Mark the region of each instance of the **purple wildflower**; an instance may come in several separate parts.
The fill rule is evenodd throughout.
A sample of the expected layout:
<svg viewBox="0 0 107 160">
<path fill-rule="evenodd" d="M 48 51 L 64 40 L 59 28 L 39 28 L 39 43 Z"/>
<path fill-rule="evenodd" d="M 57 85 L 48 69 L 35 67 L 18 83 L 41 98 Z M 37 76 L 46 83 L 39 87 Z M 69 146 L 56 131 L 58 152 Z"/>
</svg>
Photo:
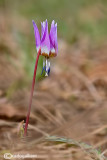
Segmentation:
<svg viewBox="0 0 107 160">
<path fill-rule="evenodd" d="M 57 55 L 58 51 L 57 34 L 57 22 L 56 25 L 54 20 L 53 19 L 51 26 L 50 33 L 48 33 L 48 24 L 47 19 L 45 22 L 41 23 L 41 39 L 40 36 L 39 31 L 37 27 L 37 26 L 34 21 L 32 21 L 33 23 L 35 38 L 36 45 L 37 51 L 37 56 L 35 64 L 33 79 L 32 84 L 30 99 L 28 110 L 28 113 L 27 114 L 25 127 L 24 134 L 26 137 L 27 131 L 29 120 L 31 109 L 32 99 L 34 90 L 36 74 L 37 70 L 38 63 L 39 57 L 40 55 L 45 56 L 45 60 L 43 61 L 43 65 L 42 74 L 45 69 L 45 76 L 48 76 L 50 72 L 50 63 L 49 58 L 51 57 L 55 57 Z"/>
<path fill-rule="evenodd" d="M 40 39 L 40 35 L 37 27 L 34 21 L 31 22 L 33 22 L 34 30 L 36 45 L 37 51 L 37 53 L 40 48 L 40 55 L 45 56 L 46 60 L 46 62 L 43 62 L 43 67 L 42 74 L 44 69 L 46 73 L 47 74 L 45 74 L 47 77 L 50 71 L 50 63 L 49 59 L 50 57 L 54 57 L 57 56 L 58 50 L 57 34 L 57 22 L 56 25 L 54 19 L 51 24 L 50 34 L 49 32 L 48 34 L 48 24 L 47 20 L 42 23 L 41 21 L 41 37 Z"/>
</svg>

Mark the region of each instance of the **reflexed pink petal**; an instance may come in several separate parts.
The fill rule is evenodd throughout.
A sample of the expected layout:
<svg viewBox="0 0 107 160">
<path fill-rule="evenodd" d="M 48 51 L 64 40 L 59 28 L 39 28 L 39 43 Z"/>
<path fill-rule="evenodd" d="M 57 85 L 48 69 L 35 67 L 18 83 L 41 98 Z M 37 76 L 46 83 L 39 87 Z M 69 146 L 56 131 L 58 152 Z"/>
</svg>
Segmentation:
<svg viewBox="0 0 107 160">
<path fill-rule="evenodd" d="M 46 19 L 45 26 L 45 30 L 43 36 L 41 40 L 41 54 L 48 54 L 49 56 L 50 48 L 50 43 L 48 31 L 48 23 Z M 43 26 L 43 28 L 44 28 L 44 27 Z"/>
<path fill-rule="evenodd" d="M 57 36 L 57 22 L 56 25 L 54 20 L 53 19 L 51 26 L 50 33 L 49 38 L 50 36 L 50 46 L 51 54 L 57 54 L 58 53 L 58 49 Z"/>
<path fill-rule="evenodd" d="M 57 22 L 55 25 L 55 50 L 57 54 L 58 52 L 58 48 L 57 35 Z"/>
<path fill-rule="evenodd" d="M 32 21 L 34 29 L 35 39 L 37 51 L 37 53 L 40 47 L 41 42 L 40 41 L 40 36 L 39 31 L 36 24 L 35 23 L 33 19 Z"/>
<path fill-rule="evenodd" d="M 45 30 L 45 26 L 46 24 L 43 20 L 43 24 L 41 21 L 41 38 L 42 40 Z"/>
<path fill-rule="evenodd" d="M 55 23 L 54 25 L 55 21 L 53 20 L 51 24 L 50 35 L 49 34 L 50 38 L 50 45 L 52 49 L 54 47 L 55 37 L 54 39 L 55 31 L 55 25 L 54 27 Z"/>
</svg>

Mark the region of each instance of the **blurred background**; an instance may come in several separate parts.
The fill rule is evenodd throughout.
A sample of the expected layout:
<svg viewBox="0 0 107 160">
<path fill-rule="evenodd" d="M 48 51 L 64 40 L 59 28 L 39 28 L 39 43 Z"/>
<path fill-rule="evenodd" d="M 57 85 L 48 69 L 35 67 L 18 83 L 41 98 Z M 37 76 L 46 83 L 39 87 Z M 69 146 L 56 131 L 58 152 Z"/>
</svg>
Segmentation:
<svg viewBox="0 0 107 160">
<path fill-rule="evenodd" d="M 13 153 L 21 152 L 24 153 L 34 153 L 38 155 L 38 159 L 71 159 L 75 160 L 80 159 L 91 159 L 100 158 L 104 159 L 107 154 L 107 0 L 101 0 L 53 0 L 0 0 L 0 151 L 1 155 L 7 150 Z M 41 76 L 42 66 L 43 60 L 42 56 L 40 57 L 38 67 L 34 94 L 27 138 L 22 141 L 18 139 L 19 135 L 19 127 L 26 118 L 27 111 L 28 107 L 33 74 L 36 57 L 36 51 L 35 40 L 32 22 L 33 19 L 41 32 L 41 22 L 47 19 L 50 28 L 53 19 L 58 25 L 58 57 L 51 59 L 51 73 L 49 77 Z M 44 142 L 42 141 L 46 135 L 56 135 L 74 139 L 78 142 L 81 141 L 93 146 L 93 148 L 99 150 L 99 154 L 93 153 L 84 153 L 81 149 L 85 150 L 86 148 L 80 145 L 67 145 L 66 143 Z M 20 143 L 16 145 L 17 141 Z"/>
</svg>

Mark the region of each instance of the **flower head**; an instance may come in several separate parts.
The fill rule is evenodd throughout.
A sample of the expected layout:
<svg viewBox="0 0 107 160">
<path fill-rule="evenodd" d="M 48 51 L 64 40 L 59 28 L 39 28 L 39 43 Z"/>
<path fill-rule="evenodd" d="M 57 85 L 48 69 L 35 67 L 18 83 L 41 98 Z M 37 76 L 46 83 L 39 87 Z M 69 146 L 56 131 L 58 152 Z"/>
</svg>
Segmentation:
<svg viewBox="0 0 107 160">
<path fill-rule="evenodd" d="M 41 50 L 41 55 L 42 55 L 49 58 L 49 57 L 53 57 L 57 56 L 58 50 L 57 35 L 57 22 L 56 25 L 54 19 L 51 24 L 50 34 L 49 32 L 48 34 L 48 24 L 47 20 L 43 22 L 41 22 L 41 39 L 40 36 L 39 31 L 37 27 L 37 26 L 34 21 L 32 21 L 33 23 L 35 38 L 37 51 L 37 53 L 40 48 Z"/>
<path fill-rule="evenodd" d="M 40 36 L 39 31 L 37 27 L 37 26 L 34 21 L 32 21 L 33 23 L 35 38 L 36 45 L 37 51 L 37 53 L 40 49 L 40 55 L 45 56 L 46 60 L 45 58 L 46 61 L 43 61 L 43 67 L 42 72 L 43 74 L 44 69 L 46 74 L 44 75 L 48 76 L 50 72 L 50 63 L 49 59 L 50 57 L 54 57 L 57 56 L 58 50 L 57 34 L 57 22 L 56 25 L 54 19 L 51 24 L 50 33 L 48 33 L 48 24 L 47 20 L 42 22 L 41 23 L 41 39 Z"/>
</svg>

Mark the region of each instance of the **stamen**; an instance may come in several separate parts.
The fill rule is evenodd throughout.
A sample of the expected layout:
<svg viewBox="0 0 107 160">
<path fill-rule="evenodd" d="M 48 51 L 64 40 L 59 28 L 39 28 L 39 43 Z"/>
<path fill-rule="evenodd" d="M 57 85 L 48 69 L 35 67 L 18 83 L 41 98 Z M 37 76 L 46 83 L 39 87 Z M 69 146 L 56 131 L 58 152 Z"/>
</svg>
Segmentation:
<svg viewBox="0 0 107 160">
<path fill-rule="evenodd" d="M 49 76 L 50 70 L 50 63 L 49 59 L 46 58 L 46 65 L 45 72 L 45 76 Z"/>
<path fill-rule="evenodd" d="M 49 76 L 50 70 L 50 63 L 49 58 L 45 57 L 45 59 L 43 59 L 43 68 L 41 74 L 42 76 L 44 69 L 45 71 L 45 76 Z"/>
</svg>

